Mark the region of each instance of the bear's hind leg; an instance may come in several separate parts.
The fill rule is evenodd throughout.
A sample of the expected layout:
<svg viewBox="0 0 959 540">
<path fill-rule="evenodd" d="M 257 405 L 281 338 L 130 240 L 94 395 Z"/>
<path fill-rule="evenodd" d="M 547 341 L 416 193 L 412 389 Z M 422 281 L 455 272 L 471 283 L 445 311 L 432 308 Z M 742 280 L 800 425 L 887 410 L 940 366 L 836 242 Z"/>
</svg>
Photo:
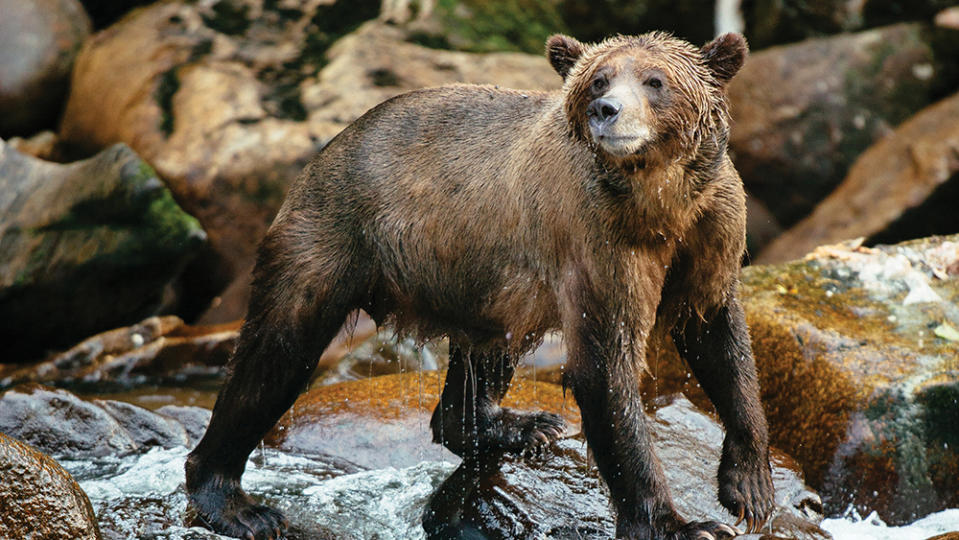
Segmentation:
<svg viewBox="0 0 959 540">
<path fill-rule="evenodd" d="M 493 453 L 513 453 L 518 454 L 543 448 L 562 434 L 565 423 L 558 415 L 545 412 L 521 413 L 498 405 L 508 389 L 515 369 L 515 362 L 506 351 L 498 350 L 478 352 L 463 348 L 450 341 L 450 363 L 442 395 L 430 421 L 435 440 L 465 459 Z"/>
<path fill-rule="evenodd" d="M 272 256 L 261 256 L 256 272 L 247 319 L 242 329 L 206 433 L 188 458 L 185 468 L 189 504 L 199 521 L 218 533 L 252 540 L 279 539 L 287 522 L 279 512 L 258 504 L 242 490 L 240 482 L 248 457 L 264 436 L 291 405 L 308 382 L 324 349 L 328 345 L 359 298 L 357 292 L 363 290 L 363 276 L 348 273 L 349 264 L 336 264 L 337 258 L 284 257 L 291 250 L 278 234 L 264 240 L 264 250 Z"/>
</svg>

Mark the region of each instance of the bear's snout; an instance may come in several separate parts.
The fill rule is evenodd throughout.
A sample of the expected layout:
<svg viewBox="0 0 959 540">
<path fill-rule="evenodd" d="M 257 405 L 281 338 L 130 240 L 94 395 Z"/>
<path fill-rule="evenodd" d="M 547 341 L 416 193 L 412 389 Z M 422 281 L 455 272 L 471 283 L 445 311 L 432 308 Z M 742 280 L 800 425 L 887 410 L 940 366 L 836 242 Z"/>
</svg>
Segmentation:
<svg viewBox="0 0 959 540">
<path fill-rule="evenodd" d="M 595 100 L 591 102 L 587 109 L 587 114 L 591 127 L 598 130 L 615 122 L 623 106 L 617 99 L 603 97 Z"/>
</svg>

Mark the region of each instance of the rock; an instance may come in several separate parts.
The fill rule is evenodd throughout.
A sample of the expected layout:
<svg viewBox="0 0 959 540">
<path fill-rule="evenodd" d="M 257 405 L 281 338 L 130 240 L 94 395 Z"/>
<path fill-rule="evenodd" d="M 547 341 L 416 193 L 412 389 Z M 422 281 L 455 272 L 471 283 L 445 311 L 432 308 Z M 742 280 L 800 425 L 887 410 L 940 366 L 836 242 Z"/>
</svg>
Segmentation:
<svg viewBox="0 0 959 540">
<path fill-rule="evenodd" d="M 925 26 L 917 24 L 901 24 L 858 33 L 808 40 L 797 44 L 772 48 L 752 54 L 728 88 L 734 119 L 730 141 L 734 161 L 748 189 L 768 207 L 780 224 L 786 227 L 793 225 L 839 184 L 858 155 L 895 126 L 942 95 L 943 89 L 954 87 L 956 79 L 949 59 L 956 53 L 944 54 L 934 49 L 933 39 Z"/>
<path fill-rule="evenodd" d="M 798 41 L 807 38 L 859 30 L 863 27 L 863 8 L 867 2 L 846 2 L 842 0 L 829 0 L 812 3 L 784 1 L 759 0 L 748 4 L 743 10 L 746 36 L 752 49 L 760 49 L 775 45 Z"/>
<path fill-rule="evenodd" d="M 747 39 L 755 50 L 774 45 L 798 41 L 803 39 L 859 30 L 906 21 L 927 21 L 940 9 L 950 4 L 949 0 L 868 0 L 853 2 L 841 0 L 822 0 L 814 2 L 771 0 L 758 0 L 747 4 L 743 11 Z"/>
<path fill-rule="evenodd" d="M 188 437 L 187 447 L 193 448 L 197 444 L 204 434 L 211 418 L 211 410 L 202 407 L 175 405 L 167 405 L 156 409 L 156 413 L 172 419 L 180 423 L 184 429 Z"/>
<path fill-rule="evenodd" d="M 891 134 L 879 140 L 857 159 L 846 178 L 835 191 L 818 204 L 814 212 L 778 238 L 762 252 L 757 263 L 774 263 L 800 257 L 817 246 L 865 236 L 867 244 L 893 242 L 933 235 L 959 232 L 959 219 L 954 210 L 954 202 L 959 199 L 959 131 L 959 93 L 925 109 L 901 125 Z"/>
<path fill-rule="evenodd" d="M 842 513 L 852 504 L 864 515 L 875 509 L 887 523 L 903 523 L 941 509 L 959 506 L 959 413 L 959 236 L 953 235 L 872 248 L 838 245 L 821 247 L 801 261 L 775 266 L 752 266 L 743 271 L 743 297 L 773 443 L 800 461 L 811 485 L 821 490 L 827 514 Z"/>
<path fill-rule="evenodd" d="M 50 131 L 42 131 L 31 137 L 27 138 L 13 137 L 7 141 L 8 145 L 15 150 L 23 154 L 45 161 L 60 161 L 58 148 L 59 140 L 57 135 Z"/>
<path fill-rule="evenodd" d="M 934 21 L 937 26 L 953 30 L 959 30 L 959 6 L 955 6 L 943 10 L 936 14 Z"/>
<path fill-rule="evenodd" d="M 425 372 L 386 376 L 316 388 L 301 396 L 265 440 L 285 452 L 332 456 L 368 468 L 416 468 L 434 460 L 459 461 L 455 456 L 430 440 L 429 418 L 443 384 L 443 372 Z M 609 537 L 614 530 L 605 488 L 588 459 L 584 441 L 570 437 L 553 445 L 546 460 L 531 463 L 509 458 L 501 471 L 468 497 L 462 518 L 491 537 L 554 538 Z M 681 397 L 660 400 L 652 418 L 656 447 L 675 495 L 680 512 L 696 519 L 735 521 L 716 501 L 715 473 L 719 460 L 723 433 L 718 424 Z M 363 473 L 327 482 L 309 490 L 317 513 L 311 518 L 332 527 L 366 538 L 371 527 L 382 526 L 373 515 L 386 486 L 372 489 L 369 497 L 357 499 L 363 480 L 377 475 Z M 804 539 L 830 538 L 816 526 L 822 518 L 819 498 L 805 486 L 792 459 L 776 453 L 774 475 L 778 501 L 783 504 L 771 523 L 773 535 Z M 522 410 L 550 410 L 564 415 L 574 433 L 578 425 L 578 408 L 558 385 L 517 379 L 503 403 Z M 457 482 L 456 472 L 444 485 Z M 409 480 L 393 479 L 393 485 Z"/>
<path fill-rule="evenodd" d="M 441 446 L 432 443 L 429 420 L 442 389 L 444 372 L 424 371 L 415 373 L 388 375 L 316 387 L 300 396 L 265 439 L 266 443 L 286 451 L 306 454 L 317 453 L 344 459 L 364 468 L 405 467 L 426 460 L 457 460 L 456 456 Z M 562 389 L 558 386 L 519 379 L 515 382 L 504 400 L 504 405 L 527 410 L 536 408 L 564 415 L 575 431 L 579 416 L 571 397 L 564 402 Z"/>
<path fill-rule="evenodd" d="M 171 448 L 195 442 L 199 424 L 208 422 L 208 411 L 188 408 L 168 410 L 176 415 L 157 414 L 124 402 L 105 400 L 86 401 L 65 390 L 53 389 L 30 383 L 0 393 L 0 431 L 34 446 L 46 453 L 62 457 L 81 459 L 142 453 L 156 447 Z M 177 418 L 184 418 L 190 424 L 187 428 Z"/>
<path fill-rule="evenodd" d="M 144 318 L 163 307 L 166 291 L 189 259 L 203 245 L 205 234 L 196 221 L 182 211 L 152 169 L 125 145 L 116 145 L 87 160 L 62 166 L 25 156 L 0 141 L 0 268 L 0 319 L 5 322 L 0 329 L 0 339 L 5 345 L 4 361 L 30 360 L 40 355 L 43 350 L 64 346 L 97 332 Z"/>
<path fill-rule="evenodd" d="M 0 389 L 26 382 L 65 385 L 79 383 L 117 383 L 121 385 L 142 384 L 144 379 L 160 380 L 183 379 L 189 376 L 216 374 L 226 363 L 236 343 L 240 322 L 214 326 L 189 326 L 176 316 L 149 317 L 136 325 L 111 330 L 88 338 L 68 350 L 36 364 L 0 366 Z"/>
<path fill-rule="evenodd" d="M 15 135 L 29 135 L 54 125 L 62 109 L 75 56 L 90 32 L 90 21 L 77 0 L 0 0 L 0 66 L 0 138 Z"/>
<path fill-rule="evenodd" d="M 101 536 L 90 501 L 71 475 L 50 457 L 7 435 L 0 433 L 0 538 L 100 540 Z"/>
<path fill-rule="evenodd" d="M 245 296 L 255 248 L 284 196 L 286 187 L 313 154 L 350 122 L 381 101 L 410 89 L 455 82 L 483 82 L 523 88 L 559 88 L 561 81 L 541 55 L 498 54 L 482 55 L 433 50 L 407 42 L 405 30 L 372 21 L 325 50 L 338 32 L 328 30 L 327 9 L 340 9 L 346 18 L 363 15 L 342 1 L 330 6 L 249 0 L 230 12 L 231 1 L 207 2 L 164 2 L 139 10 L 91 39 L 78 57 L 70 99 L 60 128 L 64 142 L 75 147 L 98 148 L 119 140 L 128 143 L 155 166 L 187 210 L 199 218 L 219 256 L 230 264 L 225 277 L 239 281 L 230 294 Z M 221 298 L 221 310 L 210 312 L 204 322 L 221 322 L 242 318 L 245 300 Z M 378 1 L 370 16 L 376 17 Z"/>
</svg>

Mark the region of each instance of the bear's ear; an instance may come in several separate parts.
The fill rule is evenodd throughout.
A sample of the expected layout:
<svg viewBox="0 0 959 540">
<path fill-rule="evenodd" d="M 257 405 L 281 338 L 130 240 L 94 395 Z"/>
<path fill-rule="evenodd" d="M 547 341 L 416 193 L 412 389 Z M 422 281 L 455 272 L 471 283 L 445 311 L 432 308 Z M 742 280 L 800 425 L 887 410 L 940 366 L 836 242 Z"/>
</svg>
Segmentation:
<svg viewBox="0 0 959 540">
<path fill-rule="evenodd" d="M 702 47 L 701 52 L 705 65 L 723 86 L 740 70 L 748 53 L 748 46 L 744 37 L 737 33 L 726 33 L 716 38 Z"/>
<path fill-rule="evenodd" d="M 557 34 L 548 38 L 546 45 L 546 50 L 547 56 L 552 66 L 561 77 L 565 80 L 570 70 L 576 62 L 584 50 L 583 44 L 574 38 L 565 35 Z"/>
</svg>

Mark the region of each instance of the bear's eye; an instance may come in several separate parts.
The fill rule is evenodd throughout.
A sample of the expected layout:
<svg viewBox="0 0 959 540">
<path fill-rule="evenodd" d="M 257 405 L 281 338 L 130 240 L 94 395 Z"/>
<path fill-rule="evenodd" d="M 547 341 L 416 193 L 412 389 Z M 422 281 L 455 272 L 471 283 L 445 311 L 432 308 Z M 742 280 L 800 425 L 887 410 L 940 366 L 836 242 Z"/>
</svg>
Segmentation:
<svg viewBox="0 0 959 540">
<path fill-rule="evenodd" d="M 659 78 L 655 77 L 652 77 L 646 81 L 646 84 L 653 88 L 658 89 L 662 87 L 662 82 Z"/>
<path fill-rule="evenodd" d="M 603 76 L 595 78 L 592 82 L 591 87 L 594 92 L 601 92 L 605 90 L 608 84 L 607 79 Z"/>
</svg>

